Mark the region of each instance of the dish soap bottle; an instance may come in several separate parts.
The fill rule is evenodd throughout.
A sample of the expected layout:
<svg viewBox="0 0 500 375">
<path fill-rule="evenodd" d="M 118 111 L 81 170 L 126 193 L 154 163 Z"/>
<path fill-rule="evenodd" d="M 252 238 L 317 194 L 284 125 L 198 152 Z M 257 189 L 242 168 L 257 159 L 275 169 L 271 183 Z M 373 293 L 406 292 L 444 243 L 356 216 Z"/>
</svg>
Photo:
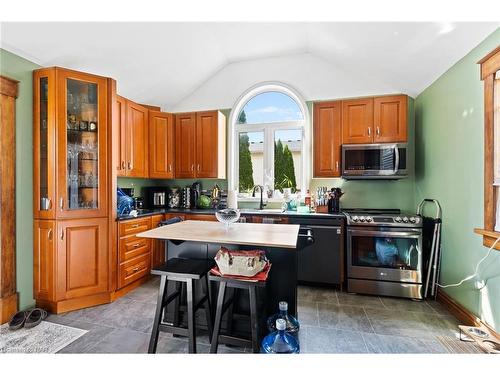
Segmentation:
<svg viewBox="0 0 500 375">
<path fill-rule="evenodd" d="M 275 323 L 277 330 L 269 334 L 263 339 L 261 347 L 263 353 L 270 354 L 298 354 L 300 351 L 299 343 L 293 336 L 285 331 L 287 325 L 285 319 L 277 319 Z"/>
<path fill-rule="evenodd" d="M 268 319 L 267 323 L 269 331 L 272 332 L 277 330 L 276 323 L 277 319 L 283 319 L 286 324 L 286 329 L 285 327 L 287 333 L 292 335 L 298 339 L 298 332 L 300 328 L 300 324 L 296 318 L 288 313 L 288 303 L 282 300 L 279 304 L 279 312 L 273 315 Z"/>
</svg>

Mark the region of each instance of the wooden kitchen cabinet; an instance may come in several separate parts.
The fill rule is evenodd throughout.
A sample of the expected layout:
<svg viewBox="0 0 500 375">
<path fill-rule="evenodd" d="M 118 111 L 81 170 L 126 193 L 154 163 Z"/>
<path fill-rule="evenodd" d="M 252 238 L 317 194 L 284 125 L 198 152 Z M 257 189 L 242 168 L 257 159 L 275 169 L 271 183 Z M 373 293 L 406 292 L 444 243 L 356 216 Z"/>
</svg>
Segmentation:
<svg viewBox="0 0 500 375">
<path fill-rule="evenodd" d="M 195 178 L 196 148 L 195 136 L 196 132 L 196 113 L 187 113 L 183 114 L 175 114 L 175 178 Z"/>
<path fill-rule="evenodd" d="M 174 126 L 172 114 L 156 111 L 149 111 L 149 178 L 160 178 L 169 179 L 174 178 Z"/>
<path fill-rule="evenodd" d="M 45 308 L 52 312 L 59 313 L 95 304 L 109 302 L 108 283 L 108 223 L 106 218 L 92 218 L 88 219 L 64 220 L 34 220 L 34 295 L 37 305 Z"/>
<path fill-rule="evenodd" d="M 107 216 L 107 161 L 109 154 L 107 144 L 108 131 L 107 126 L 107 78 L 60 68 L 46 68 L 33 71 L 34 95 L 33 121 L 34 172 L 34 219 L 63 219 Z"/>
<path fill-rule="evenodd" d="M 343 100 L 342 125 L 342 143 L 347 144 L 370 143 L 402 143 L 407 142 L 407 109 L 408 97 L 405 95 L 394 95 L 390 96 L 381 96 L 377 97 L 348 100 Z"/>
<path fill-rule="evenodd" d="M 62 68 L 52 67 L 33 71 L 33 165 L 33 193 L 34 239 L 33 247 L 34 265 L 34 293 L 37 305 L 50 311 L 58 313 L 109 302 L 113 286 L 109 284 L 110 260 L 113 255 L 109 245 L 108 223 L 110 210 L 110 176 L 117 165 L 111 165 L 111 100 L 112 79 Z"/>
<path fill-rule="evenodd" d="M 313 111 L 314 116 L 313 123 L 313 165 L 314 163 L 313 174 L 314 177 L 340 177 L 341 173 L 340 165 L 341 159 L 342 127 L 342 101 L 332 101 L 326 102 L 315 103 Z"/>
<path fill-rule="evenodd" d="M 176 167 L 175 174 L 176 178 L 225 178 L 226 174 L 226 120 L 224 115 L 218 111 L 208 111 L 204 112 L 175 114 L 175 143 Z"/>
<path fill-rule="evenodd" d="M 374 143 L 407 142 L 407 95 L 398 95 L 394 96 L 390 96 L 374 97 Z"/>
<path fill-rule="evenodd" d="M 373 140 L 373 98 L 361 98 L 363 99 L 342 100 L 342 143 L 345 144 L 371 143 Z"/>
<path fill-rule="evenodd" d="M 126 175 L 129 177 L 148 177 L 148 146 L 149 142 L 148 123 L 148 109 L 129 100 L 127 100 L 126 109 L 127 107 L 126 124 L 126 153 L 127 157 L 126 164 L 127 171 Z"/>
<path fill-rule="evenodd" d="M 132 219 L 118 222 L 118 271 L 117 288 L 121 289 L 142 278 L 149 275 L 152 264 L 152 239 L 136 237 L 137 234 L 148 230 L 152 228 L 152 217 L 148 216 L 135 219 Z M 161 220 L 162 215 L 159 215 Z"/>
<path fill-rule="evenodd" d="M 127 163 L 126 146 L 128 137 L 126 131 L 127 131 L 126 126 L 126 105 L 127 99 L 117 95 L 116 98 L 116 118 L 113 120 L 118 123 L 119 141 L 116 143 L 118 147 L 117 153 L 118 155 L 118 165 L 116 165 L 117 173 L 117 177 L 125 177 L 127 173 Z"/>
</svg>

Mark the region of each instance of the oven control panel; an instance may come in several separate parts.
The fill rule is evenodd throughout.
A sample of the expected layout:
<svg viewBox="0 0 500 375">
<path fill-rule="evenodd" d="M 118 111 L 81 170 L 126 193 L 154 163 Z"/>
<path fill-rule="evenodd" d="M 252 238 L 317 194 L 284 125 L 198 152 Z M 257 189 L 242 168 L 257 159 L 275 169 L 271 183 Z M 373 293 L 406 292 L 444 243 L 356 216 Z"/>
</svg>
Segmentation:
<svg viewBox="0 0 500 375">
<path fill-rule="evenodd" d="M 365 225 L 386 226 L 409 227 L 422 227 L 422 220 L 420 216 L 416 215 L 361 215 L 353 213 L 346 213 L 347 221 L 347 225 Z"/>
</svg>

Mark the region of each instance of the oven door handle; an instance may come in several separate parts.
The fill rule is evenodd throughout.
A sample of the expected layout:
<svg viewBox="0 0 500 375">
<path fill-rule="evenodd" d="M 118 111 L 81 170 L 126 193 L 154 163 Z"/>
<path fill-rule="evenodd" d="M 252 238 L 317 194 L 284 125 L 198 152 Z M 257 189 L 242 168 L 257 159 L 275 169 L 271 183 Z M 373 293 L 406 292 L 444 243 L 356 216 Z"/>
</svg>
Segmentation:
<svg viewBox="0 0 500 375">
<path fill-rule="evenodd" d="M 348 229 L 348 232 L 352 235 L 360 235 L 374 237 L 380 236 L 387 237 L 398 237 L 415 238 L 419 238 L 421 235 L 421 231 L 413 231 L 415 232 L 409 231 L 378 231 L 360 230 L 356 230 Z"/>
</svg>

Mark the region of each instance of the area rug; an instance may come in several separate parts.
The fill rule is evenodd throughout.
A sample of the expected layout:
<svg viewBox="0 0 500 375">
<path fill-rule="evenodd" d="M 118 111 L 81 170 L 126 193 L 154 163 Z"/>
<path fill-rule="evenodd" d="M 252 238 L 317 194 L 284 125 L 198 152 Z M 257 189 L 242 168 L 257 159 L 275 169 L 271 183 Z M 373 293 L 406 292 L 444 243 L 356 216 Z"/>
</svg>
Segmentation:
<svg viewBox="0 0 500 375">
<path fill-rule="evenodd" d="M 465 354 L 483 354 L 485 353 L 475 342 L 463 341 L 458 338 L 442 336 L 437 336 L 437 338 L 440 342 L 450 353 Z"/>
<path fill-rule="evenodd" d="M 0 326 L 0 353 L 55 353 L 71 343 L 89 331 L 44 321 L 43 321 L 37 326 L 29 329 L 23 328 L 11 332 L 6 324 Z"/>
</svg>

